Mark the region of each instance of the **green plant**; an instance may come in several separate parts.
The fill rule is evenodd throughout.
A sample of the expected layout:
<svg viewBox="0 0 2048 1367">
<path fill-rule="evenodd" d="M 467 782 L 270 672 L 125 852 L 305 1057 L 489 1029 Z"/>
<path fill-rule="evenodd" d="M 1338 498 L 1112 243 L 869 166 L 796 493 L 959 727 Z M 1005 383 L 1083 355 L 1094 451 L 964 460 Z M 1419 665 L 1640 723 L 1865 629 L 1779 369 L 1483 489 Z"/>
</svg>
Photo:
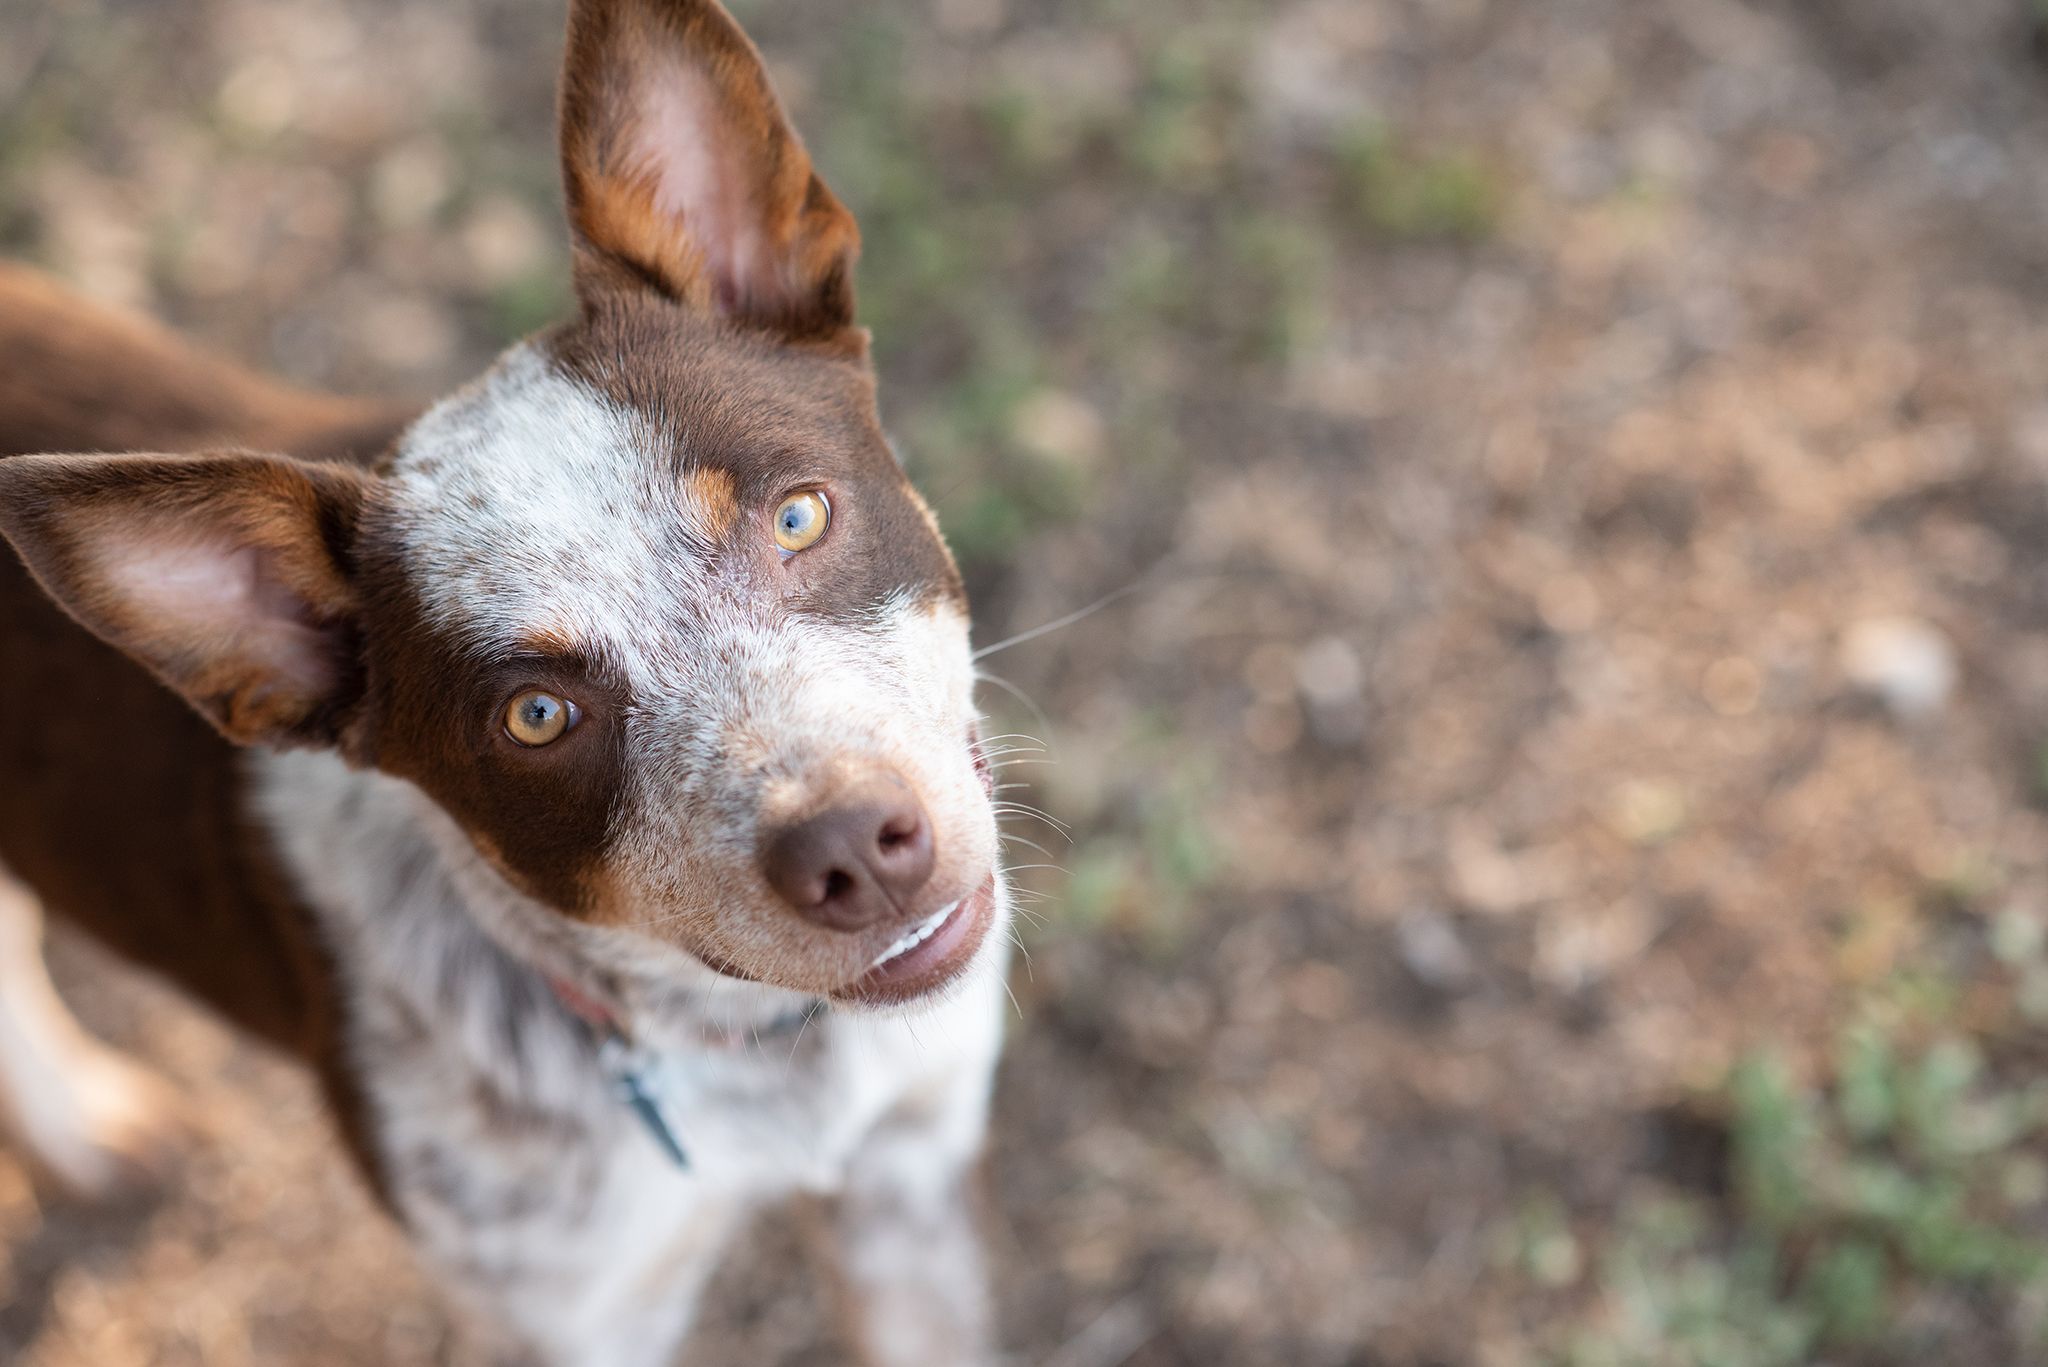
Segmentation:
<svg viewBox="0 0 2048 1367">
<path fill-rule="evenodd" d="M 1729 1197 L 1721 1204 L 1650 1189 L 1626 1204 L 1600 1269 L 1596 1322 L 1572 1334 L 1560 1357 L 1574 1367 L 1790 1367 L 1854 1348 L 1881 1361 L 1940 1360 L 1905 1342 L 1908 1306 L 1930 1297 L 1987 1299 L 2005 1307 L 2007 1321 L 2025 1321 L 2048 1285 L 2048 1241 L 2038 1232 L 2048 1181 L 2041 1154 L 2048 1132 L 2048 1094 L 2039 1083 L 1993 1070 L 1977 1037 L 1958 1020 L 1959 989 L 1923 973 L 1886 982 L 1858 1002 L 1837 1037 L 1825 1084 L 1807 1086 L 1779 1050 L 1763 1048 L 1742 1059 L 1708 1103 L 1727 1116 Z M 2013 956 L 2040 956 L 2041 939 L 2009 928 L 2001 936 Z"/>
<path fill-rule="evenodd" d="M 1336 140 L 1335 153 L 1345 211 L 1379 234 L 1398 240 L 1476 240 L 1491 236 L 1497 227 L 1506 196 L 1498 172 L 1475 152 L 1463 149 L 1428 153 L 1407 147 L 1382 125 L 1366 122 Z"/>
</svg>

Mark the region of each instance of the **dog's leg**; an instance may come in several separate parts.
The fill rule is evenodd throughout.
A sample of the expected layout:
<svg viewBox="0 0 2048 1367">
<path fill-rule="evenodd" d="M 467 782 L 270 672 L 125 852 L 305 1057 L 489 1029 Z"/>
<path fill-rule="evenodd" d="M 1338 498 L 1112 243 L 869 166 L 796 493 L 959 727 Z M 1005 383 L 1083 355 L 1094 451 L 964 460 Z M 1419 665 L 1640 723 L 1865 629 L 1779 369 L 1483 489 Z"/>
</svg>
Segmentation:
<svg viewBox="0 0 2048 1367">
<path fill-rule="evenodd" d="M 867 1361 L 875 1367 L 982 1367 L 994 1361 L 990 1308 L 972 1178 L 985 1133 L 988 1085 L 985 1072 L 968 1069 L 936 1093 L 910 1097 L 871 1134 L 856 1157 L 839 1205 L 836 1234 L 851 1318 Z"/>
<path fill-rule="evenodd" d="M 598 1129 L 498 1101 L 477 1109 L 428 1071 L 418 1091 L 382 1077 L 388 1128 L 383 1141 L 394 1200 L 421 1254 L 466 1313 L 475 1345 L 495 1367 L 670 1367 L 689 1328 L 699 1294 L 749 1206 L 741 1197 L 680 1176 L 642 1133 L 605 1115 Z M 417 1098 L 405 1113 L 387 1109 L 399 1095 Z"/>
<path fill-rule="evenodd" d="M 0 866 L 0 1124 L 34 1162 L 78 1196 L 101 1197 L 154 1182 L 165 1174 L 185 1132 L 177 1096 L 154 1074 L 90 1037 L 64 1007 L 42 961 L 42 907 L 29 889 Z"/>
<path fill-rule="evenodd" d="M 697 1302 L 739 1222 L 742 1209 L 734 1203 L 706 1202 L 697 1206 L 652 1247 L 629 1232 L 612 1241 L 571 1226 L 559 1227 L 553 1248 L 530 1248 L 528 1259 L 500 1270 L 485 1284 L 466 1276 L 458 1288 L 475 1312 L 471 1319 L 494 1364 L 510 1367 L 672 1367 L 694 1319 Z M 479 1229 L 480 1243 L 492 1232 Z"/>
</svg>

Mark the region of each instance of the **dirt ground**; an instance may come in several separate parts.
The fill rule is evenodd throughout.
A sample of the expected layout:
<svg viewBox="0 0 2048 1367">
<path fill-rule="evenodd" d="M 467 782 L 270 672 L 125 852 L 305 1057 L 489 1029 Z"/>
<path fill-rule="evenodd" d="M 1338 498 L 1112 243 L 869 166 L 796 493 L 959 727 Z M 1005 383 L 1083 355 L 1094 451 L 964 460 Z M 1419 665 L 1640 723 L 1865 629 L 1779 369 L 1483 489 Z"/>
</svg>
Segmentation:
<svg viewBox="0 0 2048 1367">
<path fill-rule="evenodd" d="M 2048 1103 L 2048 444 L 2048 52 L 2028 0 L 754 0 L 739 7 L 869 242 L 861 281 L 890 419 L 966 562 L 989 643 L 1130 587 L 1095 616 L 992 657 L 989 709 L 1050 753 L 1010 771 L 1073 835 L 1020 819 L 1015 857 L 1036 893 L 988 1171 L 1006 1346 L 1034 1367 L 1505 1367 L 1509 1364 L 2015 1363 L 2048 1360 Z M 0 248 L 298 378 L 342 388 L 432 394 L 565 302 L 549 133 L 560 7 L 532 0 L 69 0 L 0 11 Z M 213 1130 L 162 1199 L 106 1211 L 56 1201 L 0 1152 L 0 1360 L 35 1367 L 453 1361 L 446 1319 L 342 1166 L 303 1081 L 163 993 L 68 940 L 57 957 L 83 1015 L 189 1089 Z M 795 1216 L 773 1223 L 719 1281 L 689 1363 L 841 1361 Z"/>
</svg>

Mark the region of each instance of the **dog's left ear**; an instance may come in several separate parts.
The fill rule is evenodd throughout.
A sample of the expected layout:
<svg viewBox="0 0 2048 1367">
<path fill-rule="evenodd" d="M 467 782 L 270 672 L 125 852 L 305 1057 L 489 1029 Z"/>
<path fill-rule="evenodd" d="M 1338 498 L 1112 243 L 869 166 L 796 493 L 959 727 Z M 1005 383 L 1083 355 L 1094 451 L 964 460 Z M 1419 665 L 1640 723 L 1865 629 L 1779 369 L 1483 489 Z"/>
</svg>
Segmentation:
<svg viewBox="0 0 2048 1367">
<path fill-rule="evenodd" d="M 0 530 L 53 600 L 97 635 L 144 664 L 234 742 L 282 747 L 336 744 L 361 688 L 358 600 L 352 565 L 356 529 L 372 477 L 351 467 L 240 453 L 214 455 L 53 455 L 0 458 Z"/>
<path fill-rule="evenodd" d="M 608 290 L 652 287 L 687 304 L 793 340 L 826 340 L 852 327 L 853 269 L 859 242 L 855 220 L 818 176 L 774 94 L 758 53 L 732 18 L 713 0 L 572 0 L 562 88 L 561 145 L 568 208 L 576 239 L 578 289 L 586 297 Z"/>
</svg>

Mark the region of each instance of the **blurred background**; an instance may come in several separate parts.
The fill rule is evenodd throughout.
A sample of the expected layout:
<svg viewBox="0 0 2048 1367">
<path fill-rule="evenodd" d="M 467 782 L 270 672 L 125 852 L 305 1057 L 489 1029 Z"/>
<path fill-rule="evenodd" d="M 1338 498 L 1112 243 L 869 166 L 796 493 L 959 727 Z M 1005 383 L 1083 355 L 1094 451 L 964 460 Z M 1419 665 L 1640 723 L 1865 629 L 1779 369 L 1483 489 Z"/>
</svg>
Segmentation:
<svg viewBox="0 0 2048 1367">
<path fill-rule="evenodd" d="M 1008 773 L 1070 830 L 1014 823 L 1032 903 L 995 1123 L 990 1209 L 1007 1344 L 1032 1367 L 1650 1367 L 2042 1362 L 2048 1339 L 2048 42 L 2025 0 L 750 0 L 740 5 L 826 175 L 864 222 L 862 289 L 892 424 L 968 570 L 986 643 L 1137 585 L 1090 619 L 990 658 L 993 726 L 1045 744 Z M 432 396 L 568 305 L 550 126 L 561 6 L 541 0 L 55 0 L 0 9 L 0 250 L 304 382 Z M 341 1163 L 302 1079 L 69 938 L 55 954 L 83 1014 L 193 1091 L 216 1130 L 163 1198 L 113 1210 L 62 1204 L 0 1153 L 0 1361 L 38 1367 L 442 1362 L 447 1321 Z M 839 1362 L 800 1218 L 778 1218 L 719 1279 L 690 1363 Z"/>
</svg>

